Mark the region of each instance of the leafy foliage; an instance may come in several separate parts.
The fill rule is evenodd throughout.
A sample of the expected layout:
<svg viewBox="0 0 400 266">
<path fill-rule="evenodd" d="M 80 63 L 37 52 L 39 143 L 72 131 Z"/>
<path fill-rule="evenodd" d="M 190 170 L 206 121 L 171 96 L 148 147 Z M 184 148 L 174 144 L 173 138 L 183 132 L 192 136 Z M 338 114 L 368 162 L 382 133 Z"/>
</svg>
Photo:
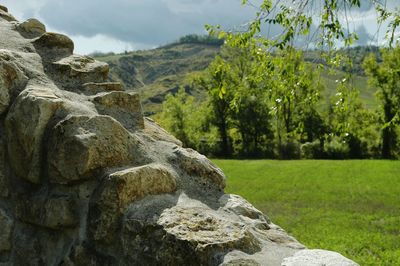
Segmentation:
<svg viewBox="0 0 400 266">
<path fill-rule="evenodd" d="M 382 125 L 381 123 L 382 133 L 382 157 L 387 158 L 392 158 L 396 157 L 398 151 L 396 150 L 399 144 L 398 141 L 397 128 L 400 123 L 400 47 L 390 50 L 384 49 L 382 52 L 382 61 L 379 65 L 374 55 L 369 56 L 364 62 L 364 66 L 371 81 L 371 83 L 379 88 L 378 95 L 382 105 L 380 110 Z"/>
</svg>

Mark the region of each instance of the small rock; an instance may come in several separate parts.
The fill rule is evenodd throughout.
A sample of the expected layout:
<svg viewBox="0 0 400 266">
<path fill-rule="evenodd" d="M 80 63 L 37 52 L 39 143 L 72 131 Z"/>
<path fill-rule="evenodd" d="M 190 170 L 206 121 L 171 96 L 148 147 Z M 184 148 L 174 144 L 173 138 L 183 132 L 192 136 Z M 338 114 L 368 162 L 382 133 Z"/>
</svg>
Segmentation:
<svg viewBox="0 0 400 266">
<path fill-rule="evenodd" d="M 6 20 L 7 21 L 16 21 L 15 17 L 14 17 L 10 14 L 8 13 L 8 9 L 5 7 L 0 5 L 0 18 L 2 18 Z"/>
<path fill-rule="evenodd" d="M 33 41 L 33 43 L 37 50 L 40 55 L 44 58 L 55 58 L 59 57 L 60 58 L 72 55 L 74 48 L 74 44 L 72 40 L 68 37 L 62 34 L 46 32 L 38 38 Z"/>
<path fill-rule="evenodd" d="M 22 34 L 32 38 L 34 37 L 38 37 L 46 32 L 46 26 L 43 25 L 43 23 L 36 19 L 32 18 L 31 18 L 27 20 L 19 24 L 18 24 L 17 28 Z"/>
<path fill-rule="evenodd" d="M 8 8 L 2 5 L 0 5 L 0 10 L 1 10 L 8 13 Z"/>
<path fill-rule="evenodd" d="M 119 82 L 102 82 L 98 83 L 92 82 L 91 82 L 83 84 L 84 93 L 85 92 L 90 95 L 93 95 L 98 93 L 114 91 L 122 91 L 124 90 L 121 83 Z"/>
<path fill-rule="evenodd" d="M 235 259 L 228 262 L 226 262 L 220 265 L 221 266 L 261 266 L 261 264 L 256 261 L 252 259 Z"/>
<path fill-rule="evenodd" d="M 144 120 L 144 132 L 148 135 L 150 136 L 157 141 L 164 141 L 173 143 L 181 147 L 182 147 L 182 142 L 180 141 L 170 134 L 165 130 L 158 124 L 153 120 L 151 118 L 145 117 Z"/>
<path fill-rule="evenodd" d="M 112 167 L 123 166 L 133 159 L 131 152 L 132 145 L 134 144 L 135 140 L 121 124 L 110 116 L 70 116 L 60 122 L 51 130 L 50 135 L 48 155 L 49 178 L 52 183 L 66 184 L 80 180 L 85 180 L 93 178 L 92 174 L 97 170 L 108 167 Z"/>
<path fill-rule="evenodd" d="M 222 171 L 203 155 L 191 149 L 178 148 L 174 152 L 177 157 L 175 163 L 181 166 L 181 169 L 185 171 L 188 174 L 196 177 L 207 182 L 210 182 L 221 190 L 225 189 L 225 177 Z"/>
<path fill-rule="evenodd" d="M 64 86 L 71 90 L 76 90 L 82 87 L 83 84 L 105 82 L 107 79 L 109 71 L 109 67 L 106 63 L 97 61 L 90 57 L 86 56 L 74 55 L 69 56 L 61 59 L 56 62 L 52 63 L 54 77 L 58 80 L 64 83 Z"/>
<path fill-rule="evenodd" d="M 31 37 L 37 37 L 45 33 L 46 32 L 46 28 L 45 25 L 38 20 L 33 18 L 32 18 L 20 23 L 17 27 L 18 29 L 24 33 L 26 33 Z"/>
<path fill-rule="evenodd" d="M 316 249 L 314 250 L 304 250 L 297 252 L 292 256 L 284 259 L 281 266 L 359 266 L 358 264 L 346 258 L 338 253 L 330 251 L 324 250 L 320 250 Z"/>
<path fill-rule="evenodd" d="M 121 92 L 116 91 L 114 92 L 103 93 L 95 96 L 93 100 L 100 114 L 108 115 L 114 118 L 122 124 L 126 128 L 133 131 L 144 128 L 144 121 L 143 117 L 139 94 L 135 93 Z"/>
<path fill-rule="evenodd" d="M 260 250 L 259 244 L 255 237 L 250 233 L 244 225 L 226 218 L 219 213 L 210 209 L 202 208 L 196 208 L 191 206 L 190 208 L 179 207 L 175 207 L 165 210 L 161 215 L 158 222 L 170 234 L 176 237 L 180 241 L 187 241 L 194 244 L 197 251 L 203 251 L 207 249 L 220 250 L 238 249 L 248 253 L 254 253 Z"/>
<path fill-rule="evenodd" d="M 91 199 L 90 220 L 92 234 L 95 240 L 99 240 L 106 241 L 111 239 L 115 231 L 118 220 L 128 204 L 134 201 L 149 195 L 161 194 L 174 192 L 177 188 L 176 177 L 169 169 L 157 164 L 152 164 L 143 166 L 126 169 L 109 175 L 104 181 L 99 190 L 96 196 Z"/>
<path fill-rule="evenodd" d="M 266 223 L 267 222 L 269 222 L 269 220 L 262 212 L 258 210 L 247 201 L 238 195 L 226 194 L 219 199 L 219 201 L 224 207 L 224 209 L 231 211 L 239 215 L 247 217 L 251 219 L 257 219 L 261 220 Z"/>
</svg>

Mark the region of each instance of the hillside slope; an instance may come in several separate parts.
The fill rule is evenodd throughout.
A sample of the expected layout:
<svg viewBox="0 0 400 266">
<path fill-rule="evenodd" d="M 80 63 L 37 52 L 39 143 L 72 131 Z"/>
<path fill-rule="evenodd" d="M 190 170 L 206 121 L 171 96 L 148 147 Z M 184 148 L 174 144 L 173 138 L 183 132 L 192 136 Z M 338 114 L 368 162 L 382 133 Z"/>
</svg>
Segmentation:
<svg viewBox="0 0 400 266">
<path fill-rule="evenodd" d="M 126 89 L 137 91 L 141 96 L 144 110 L 146 115 L 151 115 L 160 111 L 162 106 L 162 102 L 169 93 L 174 93 L 178 91 L 179 86 L 185 87 L 186 91 L 200 100 L 205 98 L 204 92 L 197 90 L 191 86 L 191 77 L 205 69 L 211 62 L 219 52 L 221 46 L 197 43 L 176 43 L 150 50 L 136 51 L 122 54 L 100 55 L 94 56 L 97 60 L 105 62 L 110 65 L 110 80 L 113 81 L 121 82 Z M 362 73 L 360 64 L 365 55 L 372 50 L 356 47 L 351 50 L 351 54 L 354 58 L 355 63 L 354 84 L 360 91 L 360 97 L 366 107 L 371 109 L 376 107 L 377 103 L 375 97 L 375 89 L 368 86 L 367 79 Z M 323 92 L 322 106 L 326 105 L 330 97 L 335 94 L 336 80 L 340 80 L 344 74 L 340 72 L 336 75 L 330 75 L 328 71 L 324 71 L 321 76 L 322 82 L 327 89 Z M 317 52 L 306 52 L 304 60 L 315 63 L 319 62 Z"/>
<path fill-rule="evenodd" d="M 189 78 L 192 74 L 205 69 L 219 52 L 219 46 L 215 45 L 199 44 L 194 43 L 192 44 L 185 43 L 183 44 L 173 44 L 155 49 L 143 51 L 138 51 L 122 54 L 115 55 L 95 56 L 96 60 L 107 62 L 110 66 L 110 77 L 111 81 L 121 82 L 127 90 L 133 90 L 138 91 L 141 95 L 145 112 L 149 115 L 160 110 L 162 102 L 167 94 L 177 92 L 179 86 L 185 86 L 189 93 L 202 97 L 201 93 L 194 91 L 189 88 L 190 82 Z"/>
</svg>

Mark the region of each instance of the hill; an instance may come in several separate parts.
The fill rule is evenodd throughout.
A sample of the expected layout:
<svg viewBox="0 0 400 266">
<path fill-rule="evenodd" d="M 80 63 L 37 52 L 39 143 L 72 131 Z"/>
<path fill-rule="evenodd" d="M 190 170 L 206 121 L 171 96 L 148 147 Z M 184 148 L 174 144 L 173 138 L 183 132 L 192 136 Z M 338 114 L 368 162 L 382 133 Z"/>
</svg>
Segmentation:
<svg viewBox="0 0 400 266">
<path fill-rule="evenodd" d="M 161 104 L 165 97 L 169 93 L 174 93 L 178 91 L 179 86 L 184 86 L 189 93 L 202 97 L 200 92 L 192 90 L 190 83 L 190 76 L 205 69 L 219 52 L 220 47 L 217 45 L 198 43 L 177 43 L 151 50 L 130 52 L 131 53 L 120 54 L 96 55 L 95 58 L 100 61 L 107 62 L 110 66 L 110 80 L 120 82 L 129 90 L 133 90 L 138 91 L 141 95 L 146 115 L 150 115 L 160 110 Z"/>
<path fill-rule="evenodd" d="M 110 66 L 110 80 L 121 82 L 126 89 L 138 91 L 141 96 L 145 114 L 149 116 L 160 111 L 162 103 L 168 93 L 177 93 L 179 86 L 183 86 L 189 94 L 193 95 L 199 100 L 204 99 L 205 94 L 191 85 L 191 78 L 205 69 L 219 52 L 221 43 L 216 43 L 204 41 L 193 41 L 184 37 L 178 42 L 151 50 L 147 50 L 128 52 L 121 54 L 98 54 L 92 55 L 99 61 L 107 62 Z M 376 47 L 356 47 L 341 51 L 354 58 L 354 66 L 352 70 L 354 77 L 354 84 L 360 91 L 360 95 L 361 99 L 368 108 L 374 108 L 377 104 L 375 97 L 375 89 L 368 86 L 366 78 L 361 67 L 361 62 L 368 53 L 373 52 L 378 54 L 379 49 Z M 335 94 L 336 80 L 340 80 L 344 73 L 339 71 L 338 75 L 330 75 L 327 71 L 323 71 L 321 78 L 323 83 L 326 87 L 321 105 L 325 106 L 330 97 Z M 304 55 L 305 60 L 314 63 L 321 63 L 318 51 L 306 51 Z"/>
</svg>

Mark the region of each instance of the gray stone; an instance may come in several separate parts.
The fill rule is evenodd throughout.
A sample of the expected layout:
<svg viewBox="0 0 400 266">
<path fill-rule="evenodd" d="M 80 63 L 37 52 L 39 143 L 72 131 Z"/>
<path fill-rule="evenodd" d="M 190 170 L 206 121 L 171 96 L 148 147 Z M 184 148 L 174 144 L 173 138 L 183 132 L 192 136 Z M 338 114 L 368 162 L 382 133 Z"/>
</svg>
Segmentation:
<svg viewBox="0 0 400 266">
<path fill-rule="evenodd" d="M 237 260 L 232 260 L 228 262 L 221 264 L 221 266 L 261 266 L 261 264 L 256 261 L 252 259 L 235 259 Z"/>
<path fill-rule="evenodd" d="M 14 17 L 10 14 L 8 13 L 8 9 L 6 7 L 2 6 L 1 5 L 0 12 L 0 18 L 4 19 L 4 20 L 12 22 L 12 21 L 16 21 L 15 17 Z"/>
<path fill-rule="evenodd" d="M 52 72 L 54 77 L 57 81 L 62 83 L 65 88 L 74 91 L 80 91 L 85 84 L 89 84 L 105 82 L 107 78 L 109 70 L 109 67 L 106 63 L 97 61 L 90 57 L 86 56 L 74 55 L 69 55 L 71 56 L 61 58 L 57 61 L 52 63 Z"/>
<path fill-rule="evenodd" d="M 8 8 L 2 5 L 0 5 L 0 10 L 1 10 L 8 13 Z"/>
<path fill-rule="evenodd" d="M 99 116 L 70 116 L 60 122 L 51 130 L 50 135 L 48 155 L 48 164 L 49 178 L 51 183 L 67 184 L 72 182 L 94 178 L 95 171 L 104 168 L 122 166 L 133 160 L 133 156 L 130 151 L 135 140 L 123 126 L 111 117 L 98 115 Z"/>
<path fill-rule="evenodd" d="M 29 37 L 37 37 L 45 33 L 46 32 L 46 28 L 45 25 L 38 20 L 33 18 L 31 18 L 19 24 L 18 24 L 17 28 L 24 34 L 25 34 Z"/>
<path fill-rule="evenodd" d="M 47 32 L 39 37 L 33 41 L 33 44 L 42 58 L 47 59 L 61 58 L 72 55 L 74 48 L 74 44 L 72 40 L 68 37 L 62 34 Z"/>
<path fill-rule="evenodd" d="M 283 259 L 281 266 L 358 266 L 358 264 L 344 257 L 338 253 L 330 251 L 323 250 L 319 250 L 303 250 L 296 253 L 291 257 Z"/>
<path fill-rule="evenodd" d="M 191 149 L 177 148 L 174 152 L 176 156 L 174 163 L 178 165 L 189 175 L 193 176 L 198 177 L 200 181 L 209 182 L 211 183 L 222 191 L 225 187 L 225 177 L 222 171 L 203 155 Z"/>
<path fill-rule="evenodd" d="M 122 91 L 124 90 L 121 83 L 117 82 L 99 82 L 90 82 L 88 83 L 84 83 L 83 86 L 83 92 L 88 93 L 86 94 L 93 95 L 99 93 L 105 92 L 116 91 Z"/>
<path fill-rule="evenodd" d="M 93 238 L 94 240 L 109 241 L 112 239 L 117 227 L 118 221 L 128 204 L 149 195 L 161 194 L 174 192 L 177 188 L 177 178 L 175 173 L 161 165 L 155 164 L 151 164 L 143 166 L 125 169 L 111 174 L 104 180 L 97 194 L 91 199 L 91 205 L 90 226 Z"/>
<path fill-rule="evenodd" d="M 144 120 L 144 132 L 155 140 L 157 141 L 161 141 L 170 142 L 175 144 L 179 146 L 182 146 L 182 142 L 180 141 L 170 134 L 159 125 L 153 120 L 151 118 L 145 117 Z"/>
<path fill-rule="evenodd" d="M 116 92 L 103 93 L 96 95 L 93 99 L 99 113 L 104 115 L 108 115 L 114 118 L 122 124 L 126 129 L 133 131 L 140 129 L 144 129 L 144 122 L 140 100 L 139 95 L 136 93 L 121 92 L 115 91 Z"/>
<path fill-rule="evenodd" d="M 8 147 L 8 151 L 11 165 L 16 174 L 21 178 L 29 181 L 33 183 L 40 183 L 41 179 L 41 166 L 43 159 L 43 138 L 47 125 L 55 113 L 62 105 L 62 100 L 54 94 L 51 89 L 37 86 L 31 86 L 19 95 L 9 112 L 6 119 L 6 128 Z"/>
<path fill-rule="evenodd" d="M 13 95 L 14 91 L 20 84 L 24 82 L 26 78 L 21 71 L 16 65 L 15 63 L 9 62 L 11 58 L 9 54 L 0 52 L 0 115 L 2 114 L 9 108 L 12 95 Z"/>
</svg>

